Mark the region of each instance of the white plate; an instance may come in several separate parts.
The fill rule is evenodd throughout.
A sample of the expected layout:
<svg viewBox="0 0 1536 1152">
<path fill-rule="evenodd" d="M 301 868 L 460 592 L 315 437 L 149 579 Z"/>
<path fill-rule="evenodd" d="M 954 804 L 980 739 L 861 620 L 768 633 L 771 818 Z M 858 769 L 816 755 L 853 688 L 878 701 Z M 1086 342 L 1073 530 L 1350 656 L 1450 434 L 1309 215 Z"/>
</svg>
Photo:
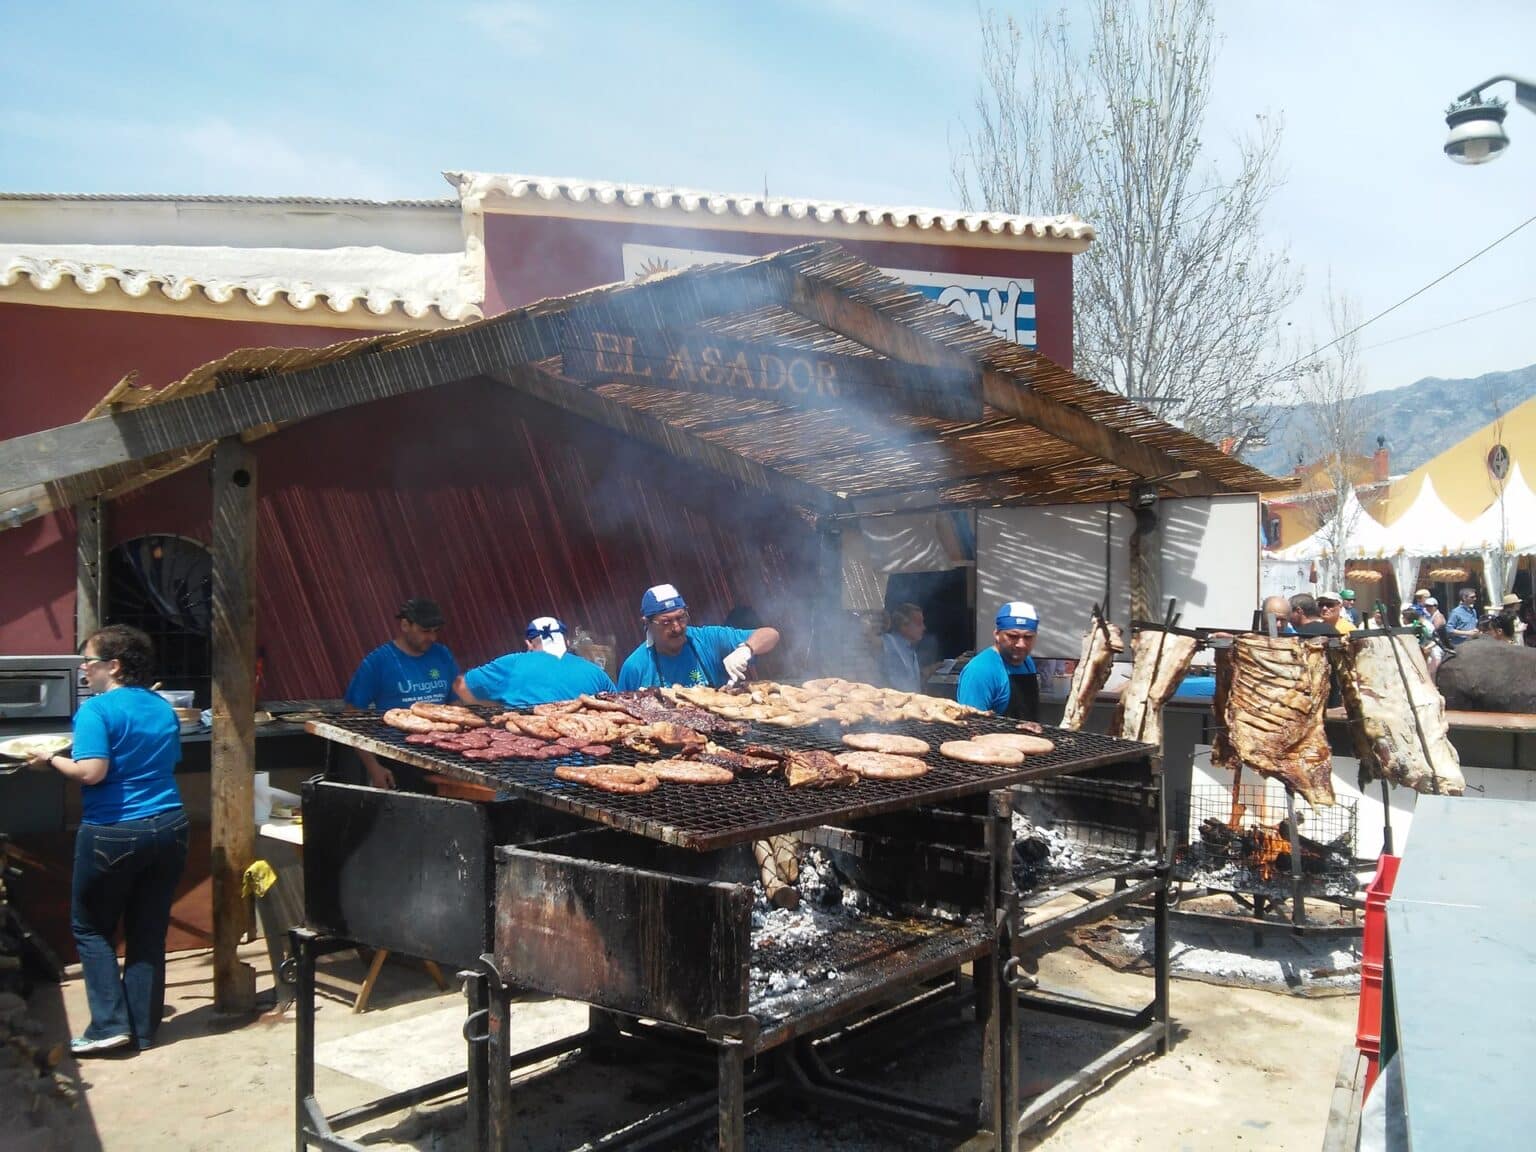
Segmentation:
<svg viewBox="0 0 1536 1152">
<path fill-rule="evenodd" d="M 14 737 L 0 742 L 0 754 L 19 759 L 29 759 L 38 755 L 56 755 L 72 747 L 72 735 L 68 733 L 54 733 Z"/>
</svg>

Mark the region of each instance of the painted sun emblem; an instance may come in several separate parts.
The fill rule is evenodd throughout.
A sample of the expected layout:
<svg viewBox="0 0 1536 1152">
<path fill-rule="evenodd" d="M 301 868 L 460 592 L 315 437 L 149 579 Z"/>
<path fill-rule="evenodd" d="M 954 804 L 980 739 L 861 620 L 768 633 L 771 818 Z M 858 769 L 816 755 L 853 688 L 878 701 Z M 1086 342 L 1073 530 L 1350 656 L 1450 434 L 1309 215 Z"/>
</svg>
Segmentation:
<svg viewBox="0 0 1536 1152">
<path fill-rule="evenodd" d="M 634 282 L 638 283 L 675 270 L 673 266 L 666 260 L 658 257 L 651 257 L 644 261 L 634 276 Z"/>
</svg>

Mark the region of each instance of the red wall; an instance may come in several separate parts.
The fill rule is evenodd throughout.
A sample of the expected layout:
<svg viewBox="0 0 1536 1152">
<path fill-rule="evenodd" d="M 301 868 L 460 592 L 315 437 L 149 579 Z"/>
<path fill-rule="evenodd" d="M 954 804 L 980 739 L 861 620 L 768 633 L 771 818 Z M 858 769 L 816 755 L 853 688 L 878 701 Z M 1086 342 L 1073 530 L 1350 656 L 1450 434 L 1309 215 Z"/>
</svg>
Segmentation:
<svg viewBox="0 0 1536 1152">
<path fill-rule="evenodd" d="M 264 656 L 264 696 L 276 699 L 338 696 L 362 654 L 392 635 L 394 610 L 409 595 L 428 595 L 442 602 L 448 622 L 443 638 L 464 667 L 521 647 L 526 620 L 549 613 L 614 638 L 620 659 L 639 641 L 639 598 L 646 587 L 663 580 L 680 586 L 700 622 L 718 622 L 736 603 L 749 604 L 787 632 L 788 659 L 802 642 L 815 575 L 813 535 L 778 503 L 486 381 L 472 381 L 315 419 L 258 442 L 259 537 L 258 624 Z M 115 541 L 157 531 L 208 539 L 207 469 L 198 468 L 120 500 L 113 517 Z"/>
<path fill-rule="evenodd" d="M 487 314 L 623 279 L 622 246 L 626 243 L 643 243 L 711 251 L 764 255 L 826 236 L 783 236 L 507 215 L 487 214 L 485 221 L 487 264 Z M 1057 364 L 1072 366 L 1072 255 L 1065 253 L 1019 252 L 997 249 L 839 240 L 845 249 L 879 267 L 1029 278 L 1035 281 L 1038 351 Z"/>
<path fill-rule="evenodd" d="M 157 388 L 232 350 L 252 346 L 319 346 L 347 339 L 357 333 L 341 329 L 230 322 L 204 319 L 0 303 L 0 440 L 77 421 L 126 373 L 137 370 L 140 383 Z M 0 654 L 66 654 L 74 649 L 74 532 L 72 519 L 66 514 L 46 517 L 0 533 L 0 568 L 6 575 L 0 587 Z"/>
</svg>

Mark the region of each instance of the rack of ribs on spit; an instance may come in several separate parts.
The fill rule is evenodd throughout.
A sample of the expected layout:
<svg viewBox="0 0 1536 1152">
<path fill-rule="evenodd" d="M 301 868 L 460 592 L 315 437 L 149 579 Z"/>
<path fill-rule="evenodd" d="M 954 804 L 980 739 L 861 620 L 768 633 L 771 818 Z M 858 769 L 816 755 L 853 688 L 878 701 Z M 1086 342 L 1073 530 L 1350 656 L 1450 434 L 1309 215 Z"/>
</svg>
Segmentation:
<svg viewBox="0 0 1536 1152">
<path fill-rule="evenodd" d="M 1161 745 L 1161 710 L 1177 690 L 1199 645 L 1195 637 L 1154 628 L 1145 628 L 1135 634 L 1132 642 L 1133 658 L 1132 674 L 1122 693 L 1110 730 L 1122 738 Z"/>
<path fill-rule="evenodd" d="M 1080 731 L 1111 671 L 1115 656 L 1124 650 L 1123 637 L 1119 626 L 1107 623 L 1096 614 L 1083 640 L 1080 658 L 1074 671 L 1061 727 L 1073 731 Z"/>
<path fill-rule="evenodd" d="M 1356 632 L 1330 654 L 1340 683 L 1354 748 L 1360 764 L 1361 788 L 1373 780 L 1385 779 L 1423 794 L 1462 795 L 1465 785 L 1456 750 L 1449 741 L 1443 698 L 1435 686 L 1416 637 L 1378 632 Z"/>
<path fill-rule="evenodd" d="M 1266 777 L 1277 779 L 1315 807 L 1335 804 L 1331 780 L 1331 754 L 1324 728 L 1324 714 L 1330 687 L 1327 642 L 1322 639 L 1241 635 L 1233 640 L 1231 686 L 1224 706 L 1226 737 L 1238 761 Z"/>
</svg>

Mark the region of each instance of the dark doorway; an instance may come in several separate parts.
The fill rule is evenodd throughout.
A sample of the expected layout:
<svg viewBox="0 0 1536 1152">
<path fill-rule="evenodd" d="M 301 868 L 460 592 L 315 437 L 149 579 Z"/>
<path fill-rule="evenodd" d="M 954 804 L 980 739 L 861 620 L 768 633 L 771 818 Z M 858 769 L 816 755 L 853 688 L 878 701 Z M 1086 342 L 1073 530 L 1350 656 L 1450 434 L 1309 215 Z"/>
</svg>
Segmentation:
<svg viewBox="0 0 1536 1152">
<path fill-rule="evenodd" d="M 923 609 L 926 634 L 919 648 L 919 662 L 925 667 L 971 650 L 974 640 L 974 621 L 968 593 L 968 569 L 962 567 L 937 572 L 897 573 L 889 576 L 884 606 L 887 612 L 896 605 L 910 602 Z"/>
<path fill-rule="evenodd" d="M 134 538 L 113 548 L 108 555 L 106 622 L 131 625 L 145 631 L 155 644 L 157 678 L 167 690 L 193 690 L 197 707 L 208 707 L 211 702 L 211 655 L 208 635 L 211 615 L 211 555 L 201 543 L 184 537 L 158 534 Z"/>
</svg>

